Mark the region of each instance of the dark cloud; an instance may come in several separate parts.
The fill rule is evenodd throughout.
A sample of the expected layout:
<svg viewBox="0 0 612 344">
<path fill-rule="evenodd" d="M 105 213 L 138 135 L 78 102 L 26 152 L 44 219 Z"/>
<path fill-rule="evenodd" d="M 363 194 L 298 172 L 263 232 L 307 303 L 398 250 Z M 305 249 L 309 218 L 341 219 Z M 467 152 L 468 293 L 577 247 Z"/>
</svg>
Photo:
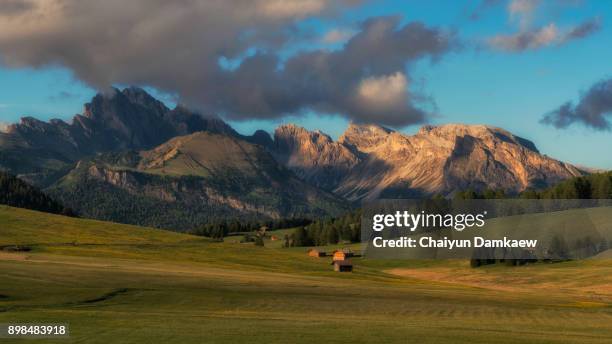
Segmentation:
<svg viewBox="0 0 612 344">
<path fill-rule="evenodd" d="M 581 123 L 591 128 L 598 130 L 611 130 L 611 125 L 608 118 L 612 113 L 612 79 L 607 79 L 594 84 L 588 91 L 581 96 L 579 102 L 575 105 L 570 102 L 565 103 L 557 109 L 547 114 L 542 118 L 541 123 L 552 125 L 557 128 L 566 128 L 575 123 Z"/>
<path fill-rule="evenodd" d="M 163 0 L 38 0 L 34 9 L 19 15 L 19 27 L 7 24 L 16 18 L 0 19 L 0 57 L 5 65 L 16 67 L 42 67 L 50 65 L 61 65 L 70 68 L 78 78 L 101 90 L 113 84 L 148 86 L 179 96 L 181 102 L 205 111 L 218 113 L 234 119 L 273 118 L 312 109 L 341 114 L 357 121 L 372 121 L 390 125 L 403 125 L 422 121 L 426 114 L 420 104 L 423 97 L 410 92 L 410 77 L 405 73 L 407 63 L 423 57 L 438 58 L 452 47 L 452 38 L 440 30 L 417 23 L 401 25 L 398 17 L 377 18 L 365 22 L 343 48 L 335 51 L 317 50 L 296 53 L 287 60 L 279 58 L 279 51 L 300 34 L 294 23 L 301 19 L 316 16 L 332 16 L 339 10 L 357 2 L 353 0 L 214 0 L 206 1 L 184 0 L 170 2 Z M 218 61 L 223 58 L 243 62 L 233 69 L 223 68 Z"/>
<path fill-rule="evenodd" d="M 0 3 L 0 16 L 16 15 L 31 10 L 34 6 L 33 1 L 25 0 L 2 0 Z"/>
<path fill-rule="evenodd" d="M 358 33 L 350 39 L 342 49 L 337 51 L 319 50 L 297 54 L 286 61 L 282 69 L 278 69 L 278 59 L 273 55 L 257 55 L 247 59 L 236 70 L 221 72 L 217 83 L 221 92 L 217 94 L 211 93 L 205 104 L 213 105 L 213 110 L 221 111 L 225 110 L 231 118 L 251 117 L 255 114 L 261 118 L 271 118 L 298 112 L 302 109 L 309 108 L 324 112 L 347 114 L 354 120 L 360 122 L 374 121 L 389 125 L 404 125 L 423 121 L 426 113 L 415 105 L 416 96 L 410 94 L 409 78 L 404 72 L 406 63 L 428 55 L 435 59 L 451 47 L 450 38 L 438 30 L 429 28 L 420 23 L 411 23 L 400 27 L 398 17 L 384 17 L 370 20 L 364 23 Z"/>
<path fill-rule="evenodd" d="M 599 18 L 594 18 L 583 23 L 578 26 L 573 28 L 566 34 L 565 39 L 567 40 L 578 39 L 586 37 L 593 33 L 598 32 L 601 28 L 601 22 Z"/>
</svg>

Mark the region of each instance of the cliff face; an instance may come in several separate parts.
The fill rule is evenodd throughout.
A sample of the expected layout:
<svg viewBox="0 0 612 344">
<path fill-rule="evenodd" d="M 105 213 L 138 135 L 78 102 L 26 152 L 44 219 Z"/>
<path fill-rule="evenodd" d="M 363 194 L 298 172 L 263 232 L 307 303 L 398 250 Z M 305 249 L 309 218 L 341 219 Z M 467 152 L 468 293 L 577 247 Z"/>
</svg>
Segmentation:
<svg viewBox="0 0 612 344">
<path fill-rule="evenodd" d="M 326 188 L 343 197 L 353 200 L 366 200 L 388 197 L 415 197 L 434 194 L 449 194 L 456 190 L 470 188 L 479 189 L 492 188 L 518 192 L 530 187 L 540 187 L 553 184 L 570 177 L 584 174 L 581 170 L 571 165 L 541 155 L 533 143 L 499 128 L 480 125 L 467 125 L 453 124 L 438 126 L 424 126 L 416 135 L 407 135 L 374 125 L 358 125 L 352 124 L 336 143 L 320 132 L 310 132 L 294 126 L 283 126 L 276 130 L 276 152 L 284 164 L 311 183 Z"/>
<path fill-rule="evenodd" d="M 294 171 L 298 176 L 315 185 L 327 190 L 333 190 L 343 179 L 349 171 L 361 161 L 360 157 L 346 146 L 333 141 L 329 136 L 318 131 L 310 132 L 294 125 L 284 125 L 275 130 L 273 151 L 278 161 Z"/>
</svg>

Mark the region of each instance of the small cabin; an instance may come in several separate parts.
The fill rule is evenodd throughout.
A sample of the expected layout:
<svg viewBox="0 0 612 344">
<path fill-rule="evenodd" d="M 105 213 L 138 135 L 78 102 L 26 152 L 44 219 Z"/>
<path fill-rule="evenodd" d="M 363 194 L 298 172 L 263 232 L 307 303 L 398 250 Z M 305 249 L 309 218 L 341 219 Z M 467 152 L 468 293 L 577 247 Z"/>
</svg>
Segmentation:
<svg viewBox="0 0 612 344">
<path fill-rule="evenodd" d="M 353 252 L 349 250 L 345 249 L 343 250 L 336 250 L 333 254 L 333 261 L 340 261 L 345 260 L 349 258 L 354 256 Z"/>
<path fill-rule="evenodd" d="M 326 255 L 326 253 L 325 252 L 318 249 L 311 249 L 308 251 L 308 255 L 312 257 L 325 257 Z"/>
<path fill-rule="evenodd" d="M 351 261 L 349 260 L 336 260 L 331 263 L 334 267 L 334 271 L 339 272 L 352 272 L 353 270 L 353 266 Z"/>
<path fill-rule="evenodd" d="M 272 235 L 270 239 L 273 241 L 275 241 L 279 240 L 279 239 L 276 235 Z"/>
</svg>

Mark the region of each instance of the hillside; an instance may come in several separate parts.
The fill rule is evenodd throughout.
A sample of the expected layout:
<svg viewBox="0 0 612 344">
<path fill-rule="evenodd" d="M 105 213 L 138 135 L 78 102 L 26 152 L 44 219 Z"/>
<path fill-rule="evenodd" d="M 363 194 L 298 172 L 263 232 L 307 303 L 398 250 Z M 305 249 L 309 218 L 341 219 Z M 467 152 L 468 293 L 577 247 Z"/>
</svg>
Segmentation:
<svg viewBox="0 0 612 344">
<path fill-rule="evenodd" d="M 600 172 L 581 177 L 577 177 L 571 178 L 538 193 L 532 193 L 531 195 L 536 197 L 543 198 L 581 199 L 608 199 L 612 198 L 612 172 Z"/>
<path fill-rule="evenodd" d="M 572 165 L 541 155 L 533 143 L 499 128 L 480 125 L 467 125 L 453 124 L 438 126 L 424 126 L 416 135 L 406 135 L 380 126 L 351 124 L 336 143 L 328 136 L 317 131 L 311 132 L 291 125 L 279 127 L 275 133 L 275 151 L 281 161 L 305 179 L 338 195 L 354 201 L 382 198 L 411 198 L 437 194 L 451 195 L 455 190 L 476 189 L 501 189 L 511 193 L 519 192 L 529 188 L 541 188 L 555 184 L 565 179 L 586 174 Z"/>
<path fill-rule="evenodd" d="M 0 172 L 0 204 L 46 212 L 58 214 L 71 215 L 72 211 L 34 187 L 16 177 L 1 171 Z"/>
<path fill-rule="evenodd" d="M 191 229 L 202 224 L 232 217 L 237 219 L 256 218 L 260 219 L 311 216 L 315 217 L 338 214 L 347 209 L 348 205 L 340 199 L 307 184 L 294 176 L 292 172 L 278 164 L 270 154 L 262 147 L 231 136 L 200 132 L 190 135 L 177 137 L 149 151 L 101 154 L 91 159 L 81 160 L 73 170 L 46 191 L 87 217 L 118 222 L 184 230 Z"/>
<path fill-rule="evenodd" d="M 68 217 L 24 209 L 0 205 L 0 222 L 2 226 L 0 232 L 0 246 L 17 245 L 35 245 L 33 246 L 68 244 L 72 245 L 87 244 L 114 244 L 118 245 L 125 244 L 169 244 L 190 241 L 202 241 L 202 238 L 164 230 L 112 223 L 86 219 Z"/>
</svg>

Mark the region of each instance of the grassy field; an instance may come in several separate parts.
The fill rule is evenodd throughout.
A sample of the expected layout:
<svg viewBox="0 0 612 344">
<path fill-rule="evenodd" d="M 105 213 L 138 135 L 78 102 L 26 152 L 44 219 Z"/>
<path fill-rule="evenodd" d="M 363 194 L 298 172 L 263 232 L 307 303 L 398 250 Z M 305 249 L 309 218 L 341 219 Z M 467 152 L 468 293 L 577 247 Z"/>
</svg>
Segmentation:
<svg viewBox="0 0 612 344">
<path fill-rule="evenodd" d="M 388 343 L 610 343 L 612 339 L 612 260 L 590 260 L 516 267 L 493 266 L 471 269 L 467 261 L 402 261 L 355 259 L 355 273 L 333 273 L 329 259 L 307 257 L 304 248 L 282 249 L 274 243 L 262 248 L 232 240 L 220 243 L 197 237 L 158 230 L 57 216 L 0 206 L 0 246 L 27 245 L 33 249 L 28 252 L 0 251 L 0 323 L 21 322 L 61 322 L 70 324 L 71 339 L 37 340 L 41 342 L 76 343 L 336 343 Z"/>
</svg>

